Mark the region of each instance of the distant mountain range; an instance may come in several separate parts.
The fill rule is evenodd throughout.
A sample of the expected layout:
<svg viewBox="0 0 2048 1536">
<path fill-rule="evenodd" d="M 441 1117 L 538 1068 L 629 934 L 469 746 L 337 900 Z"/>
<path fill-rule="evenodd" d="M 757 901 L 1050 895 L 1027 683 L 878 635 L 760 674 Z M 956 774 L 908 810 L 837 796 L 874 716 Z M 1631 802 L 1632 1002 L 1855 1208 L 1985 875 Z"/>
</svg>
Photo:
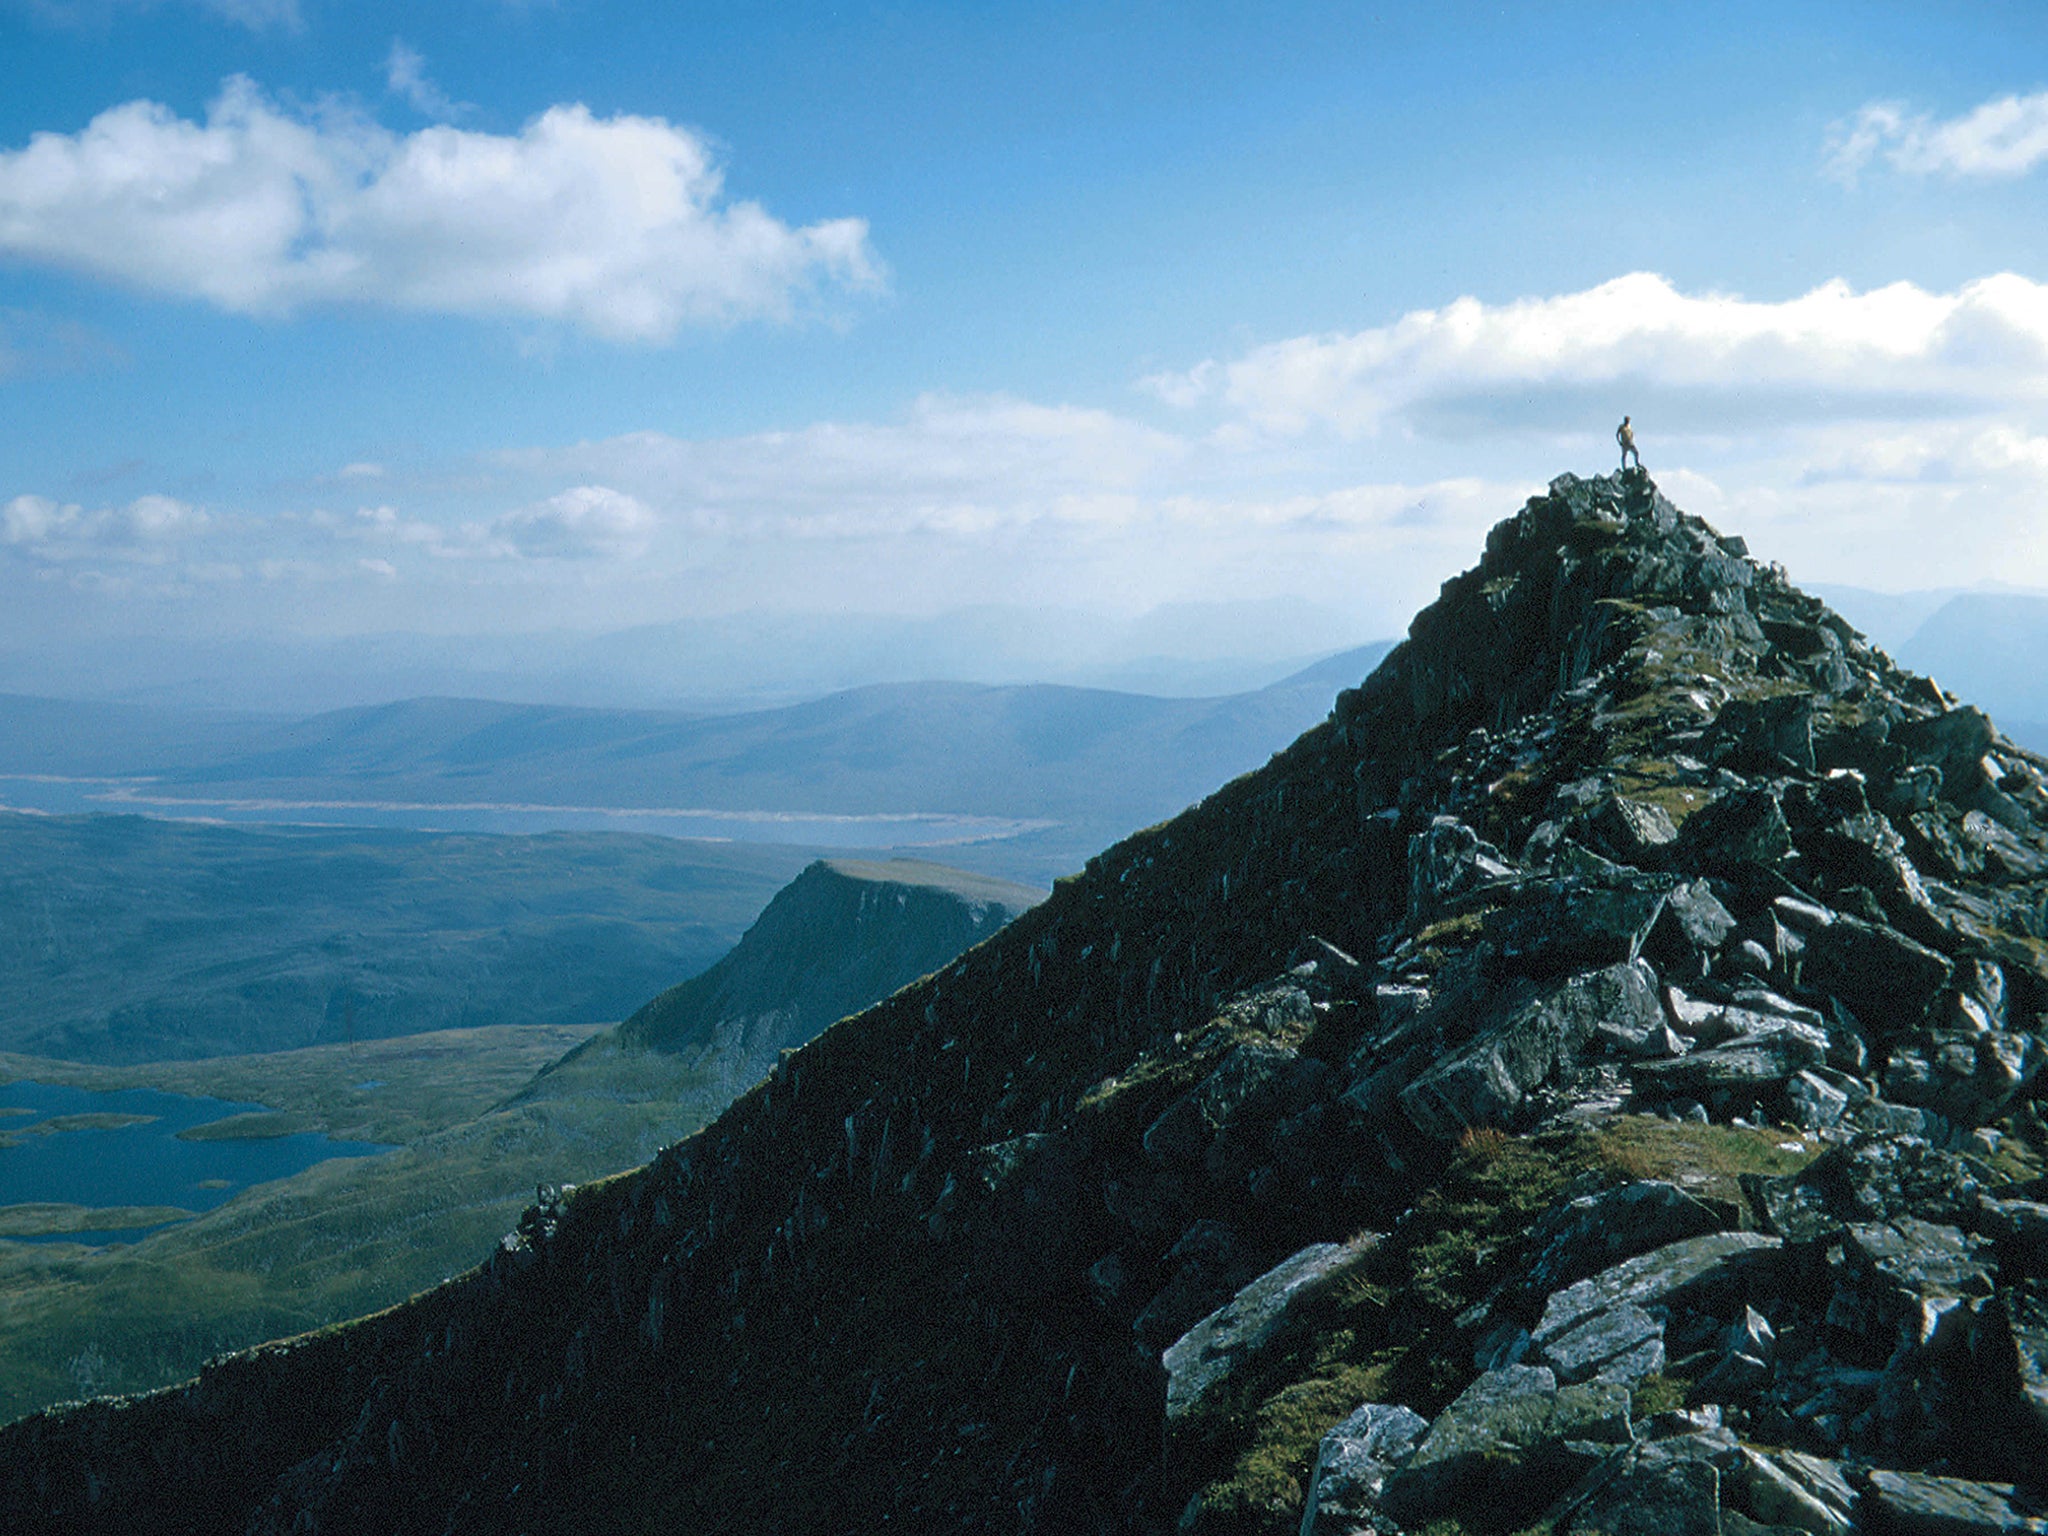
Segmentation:
<svg viewBox="0 0 2048 1536">
<path fill-rule="evenodd" d="M 2048 670 L 2041 663 L 2048 655 L 2048 596 L 2018 592 L 1938 591 L 1891 594 L 1824 586 L 1812 588 L 1903 664 L 1932 677 L 1944 687 L 1985 707 L 2013 739 L 2037 751 L 2048 751 Z"/>
<path fill-rule="evenodd" d="M 277 633 L 182 637 L 172 645 L 136 636 L 75 637 L 60 649 L 35 641 L 0 645 L 0 691 L 190 708 L 253 709 L 294 715 L 413 696 L 455 696 L 722 712 L 794 702 L 861 685 L 943 677 L 998 685 L 1037 681 L 1177 696 L 1213 695 L 1257 689 L 1356 638 L 1357 617 L 1297 599 L 1166 604 L 1138 616 L 1121 616 L 1074 607 L 980 604 L 919 617 L 883 614 L 756 611 L 689 617 L 596 634 L 563 630 L 502 634 L 393 633 L 322 637 Z"/>
<path fill-rule="evenodd" d="M 1356 684 L 1389 648 L 1385 642 L 1341 653 L 1254 692 L 1193 700 L 1051 685 L 883 684 L 772 709 L 715 716 L 423 698 L 284 721 L 0 696 L 0 774 L 128 781 L 118 786 L 0 780 L 0 799 L 55 810 L 120 805 L 161 814 L 510 830 L 605 825 L 878 850 L 951 844 L 945 859 L 1038 883 L 1072 870 L 1105 843 L 1172 813 L 1247 770 L 1325 716 L 1338 689 Z"/>
</svg>

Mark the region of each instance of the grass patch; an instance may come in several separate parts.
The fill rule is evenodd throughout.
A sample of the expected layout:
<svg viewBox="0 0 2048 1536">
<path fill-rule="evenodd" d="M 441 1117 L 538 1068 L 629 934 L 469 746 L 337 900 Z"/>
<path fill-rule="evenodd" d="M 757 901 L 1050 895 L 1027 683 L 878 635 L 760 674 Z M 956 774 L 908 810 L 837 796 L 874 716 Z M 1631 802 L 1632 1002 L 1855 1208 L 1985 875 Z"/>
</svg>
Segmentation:
<svg viewBox="0 0 2048 1536">
<path fill-rule="evenodd" d="M 1803 1131 L 1779 1127 L 1734 1127 L 1635 1115 L 1623 1117 L 1591 1137 L 1590 1153 L 1595 1164 L 1628 1179 L 1667 1180 L 1695 1196 L 1741 1204 L 1740 1176 L 1746 1173 L 1772 1176 L 1799 1173 L 1825 1149 L 1825 1143 Z"/>
<path fill-rule="evenodd" d="M 0 1238 L 35 1238 L 74 1233 L 143 1229 L 191 1219 L 197 1214 L 185 1208 L 166 1206 L 128 1207 L 91 1207 L 71 1204 L 37 1202 L 0 1206 Z"/>
<path fill-rule="evenodd" d="M 238 1114 L 183 1129 L 176 1133 L 176 1139 L 192 1142 L 277 1139 L 315 1129 L 315 1122 L 303 1115 L 271 1111 L 257 1111 Z"/>
</svg>

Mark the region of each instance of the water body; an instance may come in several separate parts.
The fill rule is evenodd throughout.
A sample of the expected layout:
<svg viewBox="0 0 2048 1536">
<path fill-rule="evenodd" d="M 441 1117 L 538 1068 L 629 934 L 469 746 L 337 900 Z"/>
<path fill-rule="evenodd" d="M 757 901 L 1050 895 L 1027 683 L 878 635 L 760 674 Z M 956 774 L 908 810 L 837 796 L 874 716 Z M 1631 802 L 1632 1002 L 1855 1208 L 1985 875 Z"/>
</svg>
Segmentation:
<svg viewBox="0 0 2048 1536">
<path fill-rule="evenodd" d="M 120 813 L 237 824 L 313 824 L 434 831 L 534 834 L 556 831 L 612 831 L 646 833 L 683 839 L 788 844 L 853 849 L 933 847 L 1003 841 L 1055 825 L 1050 821 L 939 813 L 840 814 L 718 810 L 701 808 L 592 806 L 504 802 L 420 802 L 334 799 L 210 798 L 188 793 L 170 794 L 150 780 L 0 774 L 0 808 L 61 814 Z"/>
<path fill-rule="evenodd" d="M 178 1140 L 177 1132 L 237 1114 L 264 1111 L 266 1106 L 145 1089 L 95 1090 L 22 1081 L 0 1086 L 0 1133 L 17 1142 L 0 1147 L 0 1204 L 53 1203 L 98 1207 L 174 1206 L 198 1212 L 214 1209 L 251 1185 L 287 1177 L 328 1158 L 376 1155 L 393 1149 L 380 1143 L 335 1140 L 318 1131 L 260 1140 Z M 38 1124 L 75 1115 L 148 1116 L 147 1122 L 114 1127 L 85 1127 L 34 1133 Z M 131 1240 L 147 1228 L 6 1240 L 102 1243 Z"/>
</svg>

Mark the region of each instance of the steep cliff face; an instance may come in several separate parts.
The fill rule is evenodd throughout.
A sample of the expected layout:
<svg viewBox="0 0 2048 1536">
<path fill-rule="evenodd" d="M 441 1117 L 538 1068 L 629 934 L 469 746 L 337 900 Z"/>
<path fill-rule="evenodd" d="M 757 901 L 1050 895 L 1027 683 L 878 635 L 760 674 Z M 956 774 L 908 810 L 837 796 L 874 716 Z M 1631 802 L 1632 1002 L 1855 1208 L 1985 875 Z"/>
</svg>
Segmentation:
<svg viewBox="0 0 2048 1536">
<path fill-rule="evenodd" d="M 803 1045 L 827 1025 L 939 968 L 1043 899 L 1043 891 L 915 859 L 817 861 L 775 896 L 735 948 L 701 975 L 671 988 L 635 1012 L 616 1032 L 620 1045 L 684 1055 L 738 1091 L 761 1078 L 783 1049 Z"/>
<path fill-rule="evenodd" d="M 68 1407 L 0 1430 L 0 1511 L 52 1530 L 842 1530 L 1471 1530 L 2030 1529 L 2048 1446 L 2048 1230 L 2035 1095 L 2048 986 L 2048 786 L 2027 754 L 1635 477 L 1559 482 L 1507 523 L 1325 726 L 1175 820 L 1113 847 L 995 938 L 791 1055 L 715 1124 L 638 1172 L 534 1209 L 481 1269 L 376 1319 L 217 1362 L 192 1386 L 142 1399 Z"/>
</svg>

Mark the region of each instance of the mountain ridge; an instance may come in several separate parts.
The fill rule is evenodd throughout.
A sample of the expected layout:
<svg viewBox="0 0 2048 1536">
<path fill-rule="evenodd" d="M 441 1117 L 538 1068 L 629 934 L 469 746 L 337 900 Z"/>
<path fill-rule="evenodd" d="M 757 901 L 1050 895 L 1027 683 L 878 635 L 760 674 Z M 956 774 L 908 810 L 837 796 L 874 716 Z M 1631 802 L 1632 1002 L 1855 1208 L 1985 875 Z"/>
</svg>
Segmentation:
<svg viewBox="0 0 2048 1536">
<path fill-rule="evenodd" d="M 183 1390 L 56 1411 L 0 1430 L 0 1504 L 62 1529 L 197 1528 L 175 1489 L 198 1486 L 248 1529 L 574 1530 L 598 1520 L 728 1531 L 894 1524 L 908 1529 L 1326 1531 L 1380 1518 L 1451 1531 L 1550 1521 L 1559 1530 L 1935 1529 L 1929 1509 L 1968 1507 L 2027 1530 L 2048 1419 L 2042 1128 L 2033 1101 L 2048 994 L 2048 766 L 1866 644 L 1849 625 L 1636 475 L 1558 481 L 1506 523 L 1327 722 L 1176 819 L 1121 841 L 991 941 L 793 1054 L 713 1125 L 636 1173 L 535 1205 L 484 1267 L 375 1320 L 219 1361 Z"/>
</svg>

